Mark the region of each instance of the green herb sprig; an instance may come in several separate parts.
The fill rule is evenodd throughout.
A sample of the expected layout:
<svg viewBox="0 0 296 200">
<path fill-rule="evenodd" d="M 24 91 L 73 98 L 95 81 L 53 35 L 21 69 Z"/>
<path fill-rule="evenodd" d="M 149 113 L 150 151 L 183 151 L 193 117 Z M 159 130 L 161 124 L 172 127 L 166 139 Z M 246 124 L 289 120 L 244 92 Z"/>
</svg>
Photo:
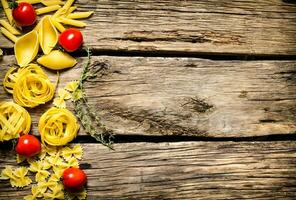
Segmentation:
<svg viewBox="0 0 296 200">
<path fill-rule="evenodd" d="M 87 62 L 83 67 L 81 75 L 79 81 L 78 79 L 78 84 L 77 88 L 73 92 L 74 99 L 73 97 L 74 108 L 77 116 L 85 130 L 89 134 L 98 141 L 113 150 L 113 136 L 112 131 L 108 130 L 101 122 L 100 118 L 94 110 L 89 106 L 85 92 L 84 84 L 86 81 L 97 77 L 97 70 L 92 70 L 96 67 L 91 65 L 91 53 L 90 49 L 86 46 L 87 58 Z"/>
</svg>

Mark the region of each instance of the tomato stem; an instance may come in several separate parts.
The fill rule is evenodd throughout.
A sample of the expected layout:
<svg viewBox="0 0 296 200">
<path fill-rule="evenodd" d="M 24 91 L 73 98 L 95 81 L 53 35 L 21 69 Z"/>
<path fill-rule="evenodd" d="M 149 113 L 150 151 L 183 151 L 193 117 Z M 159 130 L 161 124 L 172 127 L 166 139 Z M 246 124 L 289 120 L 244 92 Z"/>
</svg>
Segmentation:
<svg viewBox="0 0 296 200">
<path fill-rule="evenodd" d="M 14 0 L 10 1 L 12 2 L 9 2 L 9 8 L 12 9 L 17 8 L 18 7 L 18 3 Z"/>
</svg>

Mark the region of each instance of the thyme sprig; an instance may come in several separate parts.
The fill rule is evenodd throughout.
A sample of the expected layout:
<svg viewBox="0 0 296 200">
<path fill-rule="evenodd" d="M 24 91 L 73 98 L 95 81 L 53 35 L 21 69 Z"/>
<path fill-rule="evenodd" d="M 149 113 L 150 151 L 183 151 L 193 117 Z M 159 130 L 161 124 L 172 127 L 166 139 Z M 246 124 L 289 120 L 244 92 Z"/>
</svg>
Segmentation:
<svg viewBox="0 0 296 200">
<path fill-rule="evenodd" d="M 113 150 L 112 143 L 113 145 L 113 136 L 112 132 L 105 127 L 101 122 L 100 118 L 94 110 L 89 106 L 86 95 L 84 85 L 86 81 L 97 77 L 96 72 L 98 70 L 92 70 L 96 67 L 91 66 L 91 53 L 90 49 L 86 46 L 87 57 L 87 61 L 83 67 L 80 78 L 78 81 L 78 86 L 73 92 L 73 96 L 78 98 L 73 98 L 74 108 L 77 116 L 85 130 L 89 134 L 98 141 Z"/>
</svg>

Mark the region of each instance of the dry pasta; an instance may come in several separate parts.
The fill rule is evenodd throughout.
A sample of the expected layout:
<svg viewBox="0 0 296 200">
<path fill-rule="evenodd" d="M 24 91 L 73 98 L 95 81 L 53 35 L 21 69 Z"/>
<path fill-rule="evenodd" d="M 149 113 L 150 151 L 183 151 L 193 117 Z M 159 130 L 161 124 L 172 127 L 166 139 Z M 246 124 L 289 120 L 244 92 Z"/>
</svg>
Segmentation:
<svg viewBox="0 0 296 200">
<path fill-rule="evenodd" d="M 41 3 L 46 6 L 58 5 L 62 5 L 65 3 L 63 1 L 59 0 L 41 0 Z"/>
<path fill-rule="evenodd" d="M 61 23 L 73 26 L 80 27 L 85 27 L 87 24 L 83 22 L 77 20 L 69 19 L 64 17 L 60 17 L 59 19 L 58 17 L 59 22 L 61 22 Z"/>
<path fill-rule="evenodd" d="M 73 140 L 76 136 L 79 129 L 79 125 L 75 116 L 69 110 L 65 109 L 52 107 L 41 116 L 39 123 L 39 130 L 41 137 L 42 142 L 54 146 L 60 146 L 64 145 Z"/>
<path fill-rule="evenodd" d="M 53 20 L 51 20 L 53 24 L 59 31 L 60 32 L 62 32 L 66 30 L 64 26 L 54 18 L 51 19 Z"/>
<path fill-rule="evenodd" d="M 19 134 L 25 134 L 29 133 L 31 125 L 31 118 L 29 114 L 25 109 L 18 105 L 12 102 L 0 102 L 0 141 L 4 141 L 12 139 L 17 138 L 21 135 Z"/>
<path fill-rule="evenodd" d="M 19 39 L 18 38 L 6 29 L 2 27 L 0 29 L 2 34 L 4 35 L 10 40 L 15 43 L 17 43 L 15 42 Z"/>
<path fill-rule="evenodd" d="M 37 9 L 36 10 L 36 14 L 39 15 L 44 14 L 55 11 L 61 8 L 61 6 L 59 5 L 52 5 L 50 6 L 45 7 Z"/>
<path fill-rule="evenodd" d="M 41 104 L 44 104 L 52 99 L 54 95 L 55 89 L 55 84 L 51 83 L 48 77 L 38 65 L 34 64 L 31 64 L 27 67 L 19 69 L 19 76 L 16 81 L 13 88 L 13 98 L 16 103 L 22 106 L 32 108 L 37 106 Z"/>
<path fill-rule="evenodd" d="M 1 0 L 1 3 L 7 18 L 10 24 L 13 24 L 12 10 L 10 9 L 8 4 L 7 0 Z"/>
<path fill-rule="evenodd" d="M 67 18 L 72 19 L 79 19 L 86 18 L 90 17 L 93 13 L 92 11 L 88 12 L 81 12 L 69 13 L 71 14 L 67 15 Z"/>
<path fill-rule="evenodd" d="M 16 28 L 11 25 L 5 20 L 1 19 L 0 22 L 1 25 L 12 34 L 15 35 L 20 35 L 21 34 Z"/>
</svg>

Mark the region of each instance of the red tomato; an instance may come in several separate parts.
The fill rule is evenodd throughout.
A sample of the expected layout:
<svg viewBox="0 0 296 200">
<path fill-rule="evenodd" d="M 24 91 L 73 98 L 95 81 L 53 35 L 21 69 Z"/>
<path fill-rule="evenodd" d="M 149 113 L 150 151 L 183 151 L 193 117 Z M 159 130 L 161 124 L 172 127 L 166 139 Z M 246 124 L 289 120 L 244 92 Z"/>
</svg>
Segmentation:
<svg viewBox="0 0 296 200">
<path fill-rule="evenodd" d="M 74 191 L 82 189 L 82 188 L 85 184 L 87 180 L 86 173 L 85 175 L 84 171 L 78 168 L 71 167 L 71 168 L 66 169 L 63 173 L 63 183 L 66 189 L 71 190 L 69 191 Z"/>
<path fill-rule="evenodd" d="M 34 7 L 30 4 L 25 2 L 22 2 L 17 5 L 18 4 L 13 4 L 14 9 L 13 7 L 12 14 L 14 19 L 18 25 L 23 27 L 25 26 L 29 26 L 33 25 L 36 21 L 37 17 Z"/>
<path fill-rule="evenodd" d="M 62 32 L 59 38 L 59 43 L 66 51 L 71 52 L 75 51 L 78 49 L 79 49 L 83 42 L 83 38 L 82 34 L 79 30 L 72 28 L 70 28 Z"/>
<path fill-rule="evenodd" d="M 39 153 L 41 149 L 41 145 L 39 140 L 34 136 L 33 135 L 25 134 L 27 135 L 22 135 L 18 140 L 16 147 L 16 152 L 20 155 L 27 157 L 31 157 L 38 154 Z"/>
</svg>

